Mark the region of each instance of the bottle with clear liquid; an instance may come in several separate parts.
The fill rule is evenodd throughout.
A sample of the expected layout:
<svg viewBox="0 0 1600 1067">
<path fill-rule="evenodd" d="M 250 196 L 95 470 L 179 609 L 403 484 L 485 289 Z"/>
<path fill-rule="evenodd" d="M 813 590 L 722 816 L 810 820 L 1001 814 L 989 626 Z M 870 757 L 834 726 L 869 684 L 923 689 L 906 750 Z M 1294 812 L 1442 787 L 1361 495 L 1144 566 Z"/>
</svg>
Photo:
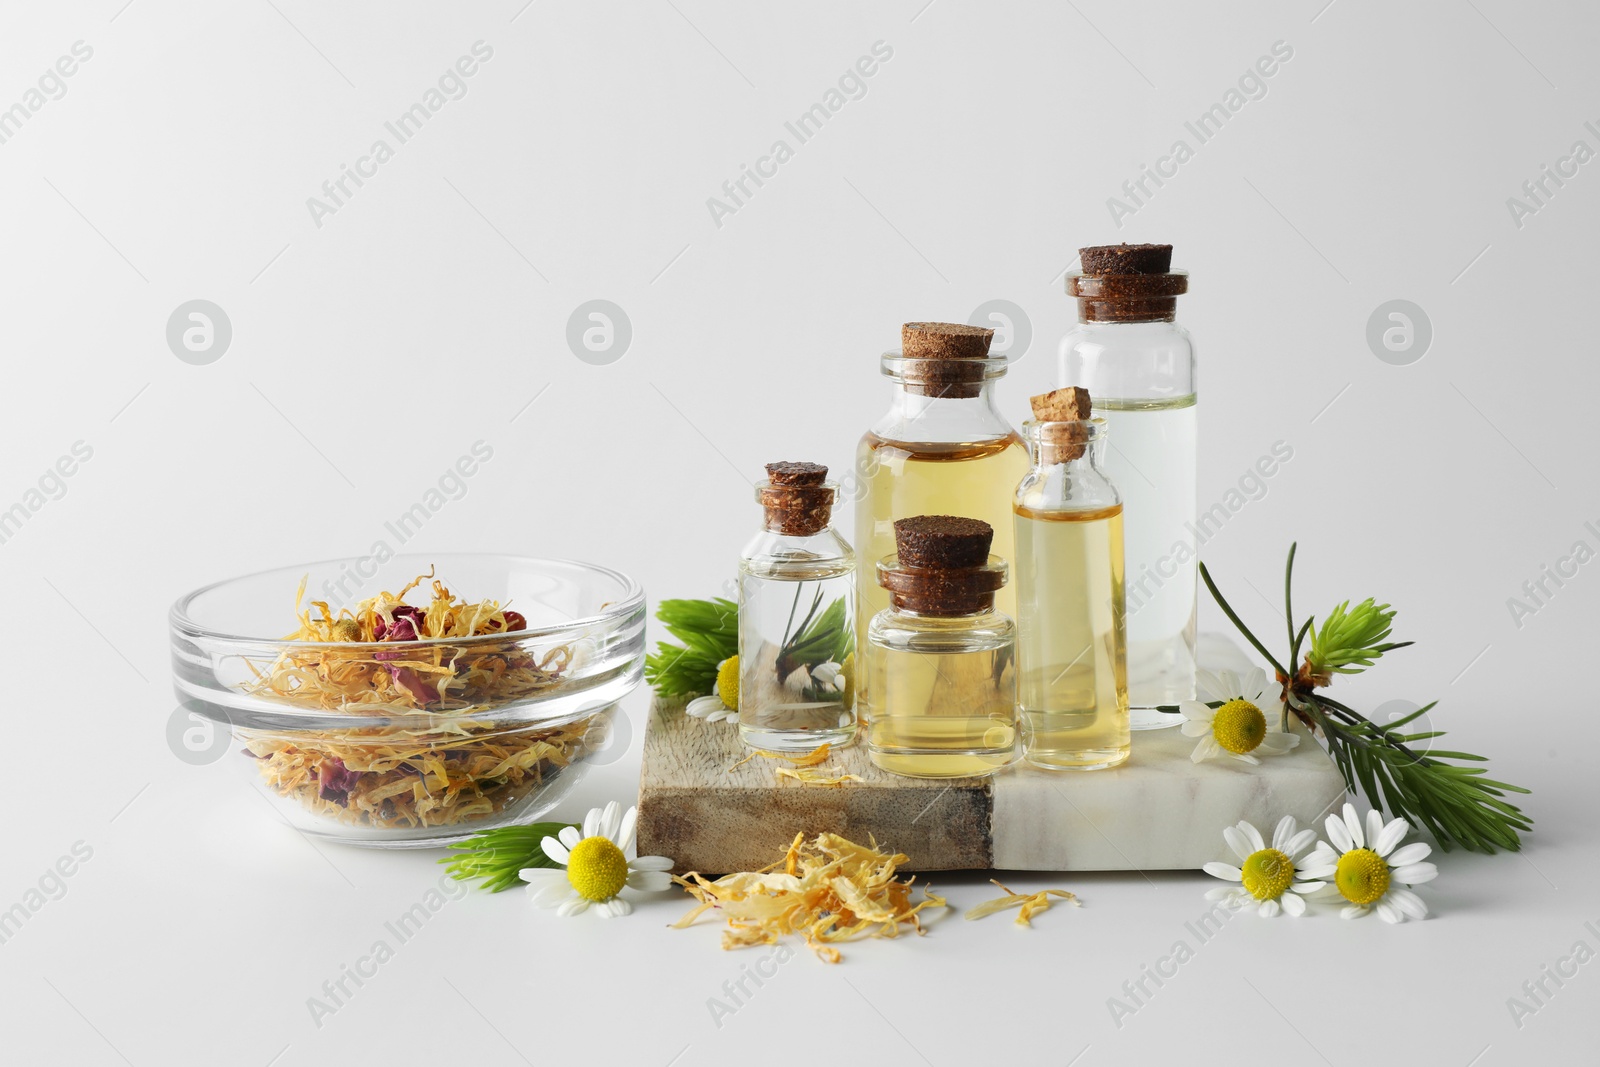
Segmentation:
<svg viewBox="0 0 1600 1067">
<path fill-rule="evenodd" d="M 882 356 L 882 371 L 895 385 L 890 408 L 865 434 L 858 448 L 856 472 L 862 483 L 855 509 L 855 543 L 861 562 L 857 579 L 857 641 L 864 649 L 868 622 L 889 605 L 889 593 L 878 584 L 875 564 L 896 551 L 894 525 L 897 519 L 920 515 L 957 515 L 986 521 L 994 531 L 992 553 L 1009 564 L 1014 550 L 1010 500 L 1015 486 L 1029 465 L 1020 436 L 997 410 L 991 390 L 1007 370 L 1007 359 L 988 355 L 993 330 L 957 324 L 906 323 L 902 331 L 902 350 Z M 1002 587 L 995 601 L 996 609 L 1009 617 L 1015 613 L 1015 593 Z"/>
<path fill-rule="evenodd" d="M 771 751 L 810 751 L 825 743 L 838 747 L 852 743 L 857 729 L 852 678 L 855 660 L 855 554 L 831 524 L 831 511 L 839 496 L 837 485 L 826 481 L 827 467 L 811 463 L 782 462 L 767 465 L 768 479 L 757 486 L 757 499 L 764 509 L 763 528 L 744 549 L 739 569 L 739 732 L 746 746 Z"/>
<path fill-rule="evenodd" d="M 1059 373 L 1060 384 L 1086 388 L 1094 398 L 1094 415 L 1105 421 L 1109 443 L 1103 467 L 1122 495 L 1124 508 L 1127 662 L 1131 729 L 1153 729 L 1175 725 L 1181 717 L 1153 710 L 1195 697 L 1195 638 L 1199 537 L 1197 525 L 1197 397 L 1194 347 L 1189 335 L 1175 320 L 1177 297 L 1187 291 L 1188 273 L 1170 270 L 1171 245 L 1116 245 L 1079 249 L 1083 268 L 1067 275 L 1067 290 L 1079 303 L 1079 325 L 1061 341 Z"/>
<path fill-rule="evenodd" d="M 898 552 L 877 563 L 880 584 L 891 596 L 890 606 L 876 614 L 868 625 L 866 696 L 862 711 L 870 759 L 880 768 L 905 776 L 934 778 L 987 775 L 1016 760 L 1015 624 L 994 607 L 995 594 L 1006 582 L 1007 564 L 989 552 L 994 532 L 986 522 L 955 516 L 914 516 L 895 521 Z"/>
<path fill-rule="evenodd" d="M 1019 713 L 1026 762 L 1045 769 L 1104 769 L 1125 763 L 1130 752 L 1124 621 L 1123 509 L 1118 492 L 1099 467 L 1108 434 L 1103 420 L 1027 421 L 1022 430 L 1035 464 L 1017 487 L 1015 502 Z"/>
</svg>

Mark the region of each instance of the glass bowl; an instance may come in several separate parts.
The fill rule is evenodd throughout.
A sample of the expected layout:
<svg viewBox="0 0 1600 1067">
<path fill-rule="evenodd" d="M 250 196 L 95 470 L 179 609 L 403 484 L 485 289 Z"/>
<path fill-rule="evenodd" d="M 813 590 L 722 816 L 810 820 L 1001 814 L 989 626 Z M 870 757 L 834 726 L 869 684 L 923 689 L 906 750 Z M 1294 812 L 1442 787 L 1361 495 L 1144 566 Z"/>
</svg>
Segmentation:
<svg viewBox="0 0 1600 1067">
<path fill-rule="evenodd" d="M 351 558 L 271 570 L 206 586 L 179 599 L 170 612 L 174 686 L 182 708 L 228 732 L 234 759 L 298 830 L 346 842 L 379 847 L 429 847 L 461 839 L 480 829 L 532 821 L 555 805 L 583 773 L 585 759 L 605 745 L 617 702 L 640 683 L 645 650 L 645 600 L 639 584 L 620 572 L 580 562 L 485 554 L 438 554 Z M 299 610 L 313 618 L 342 617 L 384 590 L 396 594 L 417 576 L 433 574 L 458 602 L 495 601 L 503 613 L 473 628 L 472 636 L 401 640 L 297 640 L 271 636 L 296 628 L 296 589 L 304 588 Z M 405 633 L 392 610 L 381 620 L 369 613 L 369 633 Z M 434 599 L 433 580 L 424 580 L 404 600 L 423 609 Z"/>
</svg>

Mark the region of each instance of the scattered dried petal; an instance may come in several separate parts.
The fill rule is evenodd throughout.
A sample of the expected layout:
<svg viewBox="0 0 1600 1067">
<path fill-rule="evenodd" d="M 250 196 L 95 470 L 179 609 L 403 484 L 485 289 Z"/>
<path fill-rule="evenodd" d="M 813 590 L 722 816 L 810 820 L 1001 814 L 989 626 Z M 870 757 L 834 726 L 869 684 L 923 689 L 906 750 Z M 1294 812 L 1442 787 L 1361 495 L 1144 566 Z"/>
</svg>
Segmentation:
<svg viewBox="0 0 1600 1067">
<path fill-rule="evenodd" d="M 1075 894 L 1065 890 L 1051 889 L 1031 894 L 1016 893 L 996 880 L 990 880 L 1008 895 L 987 901 L 972 908 L 965 915 L 966 920 L 975 920 L 1014 907 L 1020 907 L 1019 915 L 1015 921 L 1016 925 L 1030 927 L 1033 916 L 1049 909 L 1052 903 L 1051 896 L 1064 899 L 1076 906 L 1082 906 Z"/>
<path fill-rule="evenodd" d="M 810 841 L 798 833 L 783 859 L 760 871 L 734 873 L 713 881 L 693 872 L 676 880 L 700 903 L 673 926 L 684 929 L 712 907 L 719 909 L 728 921 L 722 937 L 724 950 L 773 943 L 787 934 L 799 934 L 823 962 L 838 962 L 840 954 L 833 944 L 867 937 L 894 938 L 905 925 L 922 934 L 920 911 L 948 906 L 943 898 L 924 890 L 924 899 L 913 905 L 910 897 L 915 878 L 900 880 L 894 871 L 909 858 L 852 842 L 838 835 L 822 833 Z"/>
<path fill-rule="evenodd" d="M 831 743 L 824 743 L 815 749 L 801 756 L 756 749 L 728 769 L 728 773 L 758 757 L 772 760 L 783 760 L 795 767 L 812 767 L 826 760 L 831 750 Z"/>
<path fill-rule="evenodd" d="M 861 776 L 853 774 L 845 774 L 830 776 L 822 772 L 805 768 L 794 769 L 788 768 L 777 768 L 776 773 L 779 778 L 791 778 L 805 785 L 828 787 L 841 787 L 847 782 L 859 782 L 863 780 Z"/>
</svg>

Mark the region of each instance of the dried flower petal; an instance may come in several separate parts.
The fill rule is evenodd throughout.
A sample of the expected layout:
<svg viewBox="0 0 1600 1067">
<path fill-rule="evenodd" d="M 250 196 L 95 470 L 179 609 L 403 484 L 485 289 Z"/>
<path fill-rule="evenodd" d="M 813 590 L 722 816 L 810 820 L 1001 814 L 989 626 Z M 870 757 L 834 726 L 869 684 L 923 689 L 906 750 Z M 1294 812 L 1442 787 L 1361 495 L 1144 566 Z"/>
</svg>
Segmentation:
<svg viewBox="0 0 1600 1067">
<path fill-rule="evenodd" d="M 1012 891 L 996 880 L 991 879 L 991 883 L 1006 892 L 1006 896 L 989 900 L 970 909 L 965 915 L 966 920 L 975 920 L 1014 907 L 1020 907 L 1019 915 L 1015 921 L 1016 925 L 1030 927 L 1033 916 L 1051 908 L 1051 896 L 1064 899 L 1076 906 L 1082 906 L 1074 894 L 1066 890 L 1051 889 L 1032 894 L 1020 894 Z"/>
</svg>

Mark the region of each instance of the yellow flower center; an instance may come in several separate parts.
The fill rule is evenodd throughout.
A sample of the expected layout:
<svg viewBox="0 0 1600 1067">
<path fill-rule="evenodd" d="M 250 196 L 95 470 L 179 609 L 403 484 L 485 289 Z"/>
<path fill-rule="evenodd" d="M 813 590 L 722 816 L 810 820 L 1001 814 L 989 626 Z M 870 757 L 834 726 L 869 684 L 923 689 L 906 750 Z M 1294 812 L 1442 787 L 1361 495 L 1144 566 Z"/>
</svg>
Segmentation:
<svg viewBox="0 0 1600 1067">
<path fill-rule="evenodd" d="M 1245 889 L 1257 900 L 1277 899 L 1288 889 L 1293 880 L 1295 868 L 1289 857 L 1279 849 L 1267 848 L 1255 852 L 1247 858 L 1242 866 L 1242 882 Z"/>
<path fill-rule="evenodd" d="M 717 695 L 726 707 L 732 710 L 739 710 L 739 657 L 736 655 L 724 661 L 718 668 L 715 686 Z"/>
<path fill-rule="evenodd" d="M 567 875 L 570 883 L 580 896 L 592 902 L 606 901 L 616 896 L 625 885 L 628 874 L 628 865 L 622 850 L 605 836 L 594 836 L 582 840 L 571 849 L 567 867 Z"/>
<path fill-rule="evenodd" d="M 1266 723 L 1264 715 L 1254 704 L 1242 699 L 1235 699 L 1224 704 L 1216 711 L 1213 721 L 1213 736 L 1221 747 L 1233 754 L 1247 754 L 1259 746 L 1265 737 Z"/>
<path fill-rule="evenodd" d="M 1352 903 L 1362 905 L 1370 904 L 1383 897 L 1390 885 L 1390 869 L 1381 857 L 1371 849 L 1361 848 L 1346 852 L 1338 861 L 1335 876 L 1335 883 L 1341 894 Z"/>
</svg>

